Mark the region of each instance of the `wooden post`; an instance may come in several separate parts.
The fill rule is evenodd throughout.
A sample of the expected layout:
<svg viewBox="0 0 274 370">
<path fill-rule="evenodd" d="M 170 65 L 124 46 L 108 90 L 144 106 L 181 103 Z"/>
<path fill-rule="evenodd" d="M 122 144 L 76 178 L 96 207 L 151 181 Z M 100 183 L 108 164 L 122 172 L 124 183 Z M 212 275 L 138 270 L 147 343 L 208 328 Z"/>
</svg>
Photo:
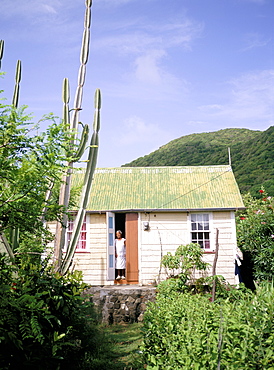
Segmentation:
<svg viewBox="0 0 274 370">
<path fill-rule="evenodd" d="M 219 229 L 216 229 L 216 238 L 215 251 L 215 255 L 213 263 L 212 272 L 213 279 L 212 294 L 212 301 L 213 303 L 215 299 L 216 289 L 216 279 L 213 277 L 216 276 L 216 267 L 218 258 L 219 242 L 218 243 L 219 237 Z"/>
</svg>

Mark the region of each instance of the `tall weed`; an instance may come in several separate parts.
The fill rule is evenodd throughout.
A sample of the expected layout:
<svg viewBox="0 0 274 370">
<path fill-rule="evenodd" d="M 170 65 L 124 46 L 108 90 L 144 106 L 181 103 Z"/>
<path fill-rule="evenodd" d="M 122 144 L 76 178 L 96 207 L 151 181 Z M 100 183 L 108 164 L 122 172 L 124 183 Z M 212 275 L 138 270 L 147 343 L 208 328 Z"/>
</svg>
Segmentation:
<svg viewBox="0 0 274 370">
<path fill-rule="evenodd" d="M 274 369 L 274 289 L 272 283 L 265 283 L 257 288 L 256 293 L 239 294 L 239 299 L 225 299 L 212 303 L 207 296 L 197 294 L 173 292 L 168 296 L 159 294 L 155 302 L 150 304 L 145 314 L 144 327 L 144 337 L 143 352 L 144 360 L 148 370 L 156 369 L 160 370 L 189 369 L 209 370 L 224 369 L 228 370 L 251 369 Z"/>
</svg>

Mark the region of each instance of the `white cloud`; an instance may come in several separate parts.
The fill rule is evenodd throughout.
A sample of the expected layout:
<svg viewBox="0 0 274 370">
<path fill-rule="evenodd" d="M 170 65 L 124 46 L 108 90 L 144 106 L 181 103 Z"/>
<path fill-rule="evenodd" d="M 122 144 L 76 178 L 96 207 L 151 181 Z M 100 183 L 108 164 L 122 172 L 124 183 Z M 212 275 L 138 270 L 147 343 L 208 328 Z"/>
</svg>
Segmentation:
<svg viewBox="0 0 274 370">
<path fill-rule="evenodd" d="M 197 108 L 199 109 L 199 110 L 207 112 L 217 112 L 223 109 L 222 105 L 218 104 L 209 104 L 207 105 L 203 105 Z"/>
<path fill-rule="evenodd" d="M 127 35 L 124 30 L 116 31 L 116 35 L 111 36 L 107 36 L 94 40 L 92 47 L 107 53 L 111 52 L 113 54 L 124 55 L 128 55 L 132 54 L 134 55 L 146 52 L 149 48 L 156 48 L 156 44 L 157 45 L 161 44 L 161 40 L 158 35 L 147 34 L 140 30 L 138 30 L 133 33 L 127 30 Z M 115 33 L 115 25 L 113 31 Z"/>
<path fill-rule="evenodd" d="M 137 0 L 98 0 L 98 4 L 101 4 L 109 6 L 117 6 L 124 5 L 131 2 L 135 1 Z"/>
<path fill-rule="evenodd" d="M 255 48 L 262 47 L 268 44 L 271 40 L 269 39 L 264 39 L 260 34 L 256 33 L 250 33 L 246 35 L 245 36 L 244 40 L 245 46 L 243 49 L 243 51 L 247 51 Z"/>
<path fill-rule="evenodd" d="M 242 1 L 249 2 L 260 4 L 264 4 L 265 2 L 265 0 L 244 0 Z"/>
<path fill-rule="evenodd" d="M 232 101 L 236 107 L 245 108 L 249 109 L 251 112 L 256 111 L 262 114 L 268 114 L 273 111 L 274 81 L 274 70 L 265 70 L 263 71 L 246 74 L 238 78 L 231 80 L 230 83 L 233 87 L 232 96 Z"/>
<path fill-rule="evenodd" d="M 15 15 L 19 15 L 24 18 L 30 18 L 34 15 L 49 14 L 57 14 L 58 10 L 61 8 L 62 4 L 59 0 L 49 0 L 45 1 L 33 0 L 24 1 L 18 0 L 1 0 L 1 16 L 9 17 L 10 18 Z"/>
<path fill-rule="evenodd" d="M 201 118 L 210 122 L 214 121 L 223 122 L 231 122 L 230 126 L 241 126 L 245 125 L 250 127 L 262 124 L 267 127 L 274 124 L 274 111 L 273 107 L 274 85 L 274 70 L 265 70 L 263 71 L 257 71 L 234 78 L 227 83 L 231 90 L 226 93 L 226 98 L 223 93 L 222 96 L 223 104 L 216 103 L 200 106 L 199 109 L 202 115 Z"/>
<path fill-rule="evenodd" d="M 109 52 L 110 49 L 113 53 L 124 54 L 135 54 L 146 53 L 148 49 L 159 50 L 157 49 L 162 49 L 166 50 L 175 47 L 180 46 L 189 51 L 194 40 L 202 35 L 203 28 L 203 24 L 194 22 L 186 19 L 179 23 L 174 20 L 169 21 L 164 24 L 150 24 L 149 26 L 141 19 L 136 19 L 134 20 L 128 21 L 124 24 L 120 22 L 105 25 L 105 29 L 107 36 L 104 36 L 94 41 L 93 48 L 94 48 Z M 130 30 L 134 27 L 134 31 Z M 112 36 L 109 35 L 111 31 Z"/>
<path fill-rule="evenodd" d="M 187 125 L 191 127 L 191 131 L 194 132 L 192 131 L 198 132 L 205 129 L 209 124 L 209 122 L 208 121 L 194 120 L 189 120 L 191 121 L 187 121 L 186 124 Z"/>
<path fill-rule="evenodd" d="M 153 83 L 158 84 L 161 82 L 162 78 L 162 72 L 159 63 L 162 57 L 166 55 L 166 53 L 162 50 L 152 50 L 146 54 L 141 56 L 136 59 L 135 63 L 136 69 L 135 74 L 138 80 L 140 81 Z"/>
<path fill-rule="evenodd" d="M 57 14 L 57 11 L 54 9 L 55 8 L 47 4 L 41 4 L 42 8 L 44 8 L 46 12 L 53 14 Z"/>
<path fill-rule="evenodd" d="M 152 123 L 148 124 L 141 118 L 137 116 L 132 116 L 127 118 L 124 122 L 121 136 L 121 140 L 124 144 L 129 146 L 134 144 L 142 143 L 142 145 L 147 144 L 153 144 L 155 148 L 166 140 L 170 137 L 170 133 L 166 130 L 161 129 L 158 125 Z"/>
<path fill-rule="evenodd" d="M 181 23 L 174 20 L 167 21 L 163 24 L 145 22 L 144 19 L 135 19 L 127 20 L 124 26 L 122 22 L 107 24 L 103 29 L 107 36 L 100 37 L 93 41 L 91 45 L 92 50 L 96 50 L 113 56 L 113 63 L 115 63 L 114 59 L 118 57 L 118 65 L 121 66 L 121 58 L 124 58 L 123 83 L 128 85 L 131 90 L 130 95 L 141 88 L 148 91 L 153 86 L 154 90 L 156 84 L 161 89 L 162 95 L 170 92 L 173 97 L 181 88 L 185 92 L 188 87 L 186 81 L 178 79 L 175 75 L 171 73 L 168 64 L 170 52 L 171 48 L 180 48 L 180 50 L 190 50 L 193 42 L 196 38 L 201 36 L 203 29 L 203 25 L 187 19 L 183 14 Z M 154 96 L 158 100 L 160 91 L 157 91 L 149 91 L 148 95 Z M 137 86 L 142 82 L 143 86 Z"/>
<path fill-rule="evenodd" d="M 156 34 L 161 35 L 161 42 L 164 47 L 169 48 L 176 47 L 179 45 L 183 46 L 185 49 L 190 50 L 192 44 L 195 39 L 201 37 L 204 29 L 204 23 L 195 22 L 185 17 L 183 21 L 179 22 L 175 19 L 160 26 L 156 24 L 147 28 L 151 31 Z"/>
<path fill-rule="evenodd" d="M 27 41 L 30 45 L 33 42 L 42 44 L 45 43 L 54 45 L 61 42 L 65 45 L 71 45 L 76 40 L 81 40 L 81 35 L 85 5 L 83 0 L 30 0 L 26 1 L 16 0 L 1 0 L 0 13 L 0 24 L 5 26 L 4 37 L 6 41 L 17 40 Z M 16 27 L 11 26 L 16 22 Z M 77 17 L 74 16 L 77 11 Z M 17 31 L 20 27 L 20 32 Z M 81 22 L 81 29 L 79 26 Z"/>
</svg>

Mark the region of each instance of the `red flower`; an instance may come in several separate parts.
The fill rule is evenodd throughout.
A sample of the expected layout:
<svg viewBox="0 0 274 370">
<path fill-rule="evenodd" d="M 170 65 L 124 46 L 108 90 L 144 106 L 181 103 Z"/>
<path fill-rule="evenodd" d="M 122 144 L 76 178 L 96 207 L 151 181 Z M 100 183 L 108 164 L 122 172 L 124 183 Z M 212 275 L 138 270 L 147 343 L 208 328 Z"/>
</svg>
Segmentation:
<svg viewBox="0 0 274 370">
<path fill-rule="evenodd" d="M 243 217 L 240 217 L 241 220 L 245 220 L 247 218 Z"/>
<path fill-rule="evenodd" d="M 267 201 L 267 198 L 266 197 L 261 199 L 264 201 Z"/>
<path fill-rule="evenodd" d="M 260 193 L 264 193 L 264 190 L 259 190 Z"/>
</svg>

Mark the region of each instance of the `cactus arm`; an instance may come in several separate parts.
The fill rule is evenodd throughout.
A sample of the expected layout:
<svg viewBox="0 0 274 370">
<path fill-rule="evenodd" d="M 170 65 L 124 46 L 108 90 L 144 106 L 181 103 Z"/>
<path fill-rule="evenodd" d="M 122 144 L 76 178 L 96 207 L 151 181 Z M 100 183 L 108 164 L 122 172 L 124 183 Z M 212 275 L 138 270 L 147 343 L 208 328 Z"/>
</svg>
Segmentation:
<svg viewBox="0 0 274 370">
<path fill-rule="evenodd" d="M 96 89 L 94 103 L 95 101 L 95 109 L 93 125 L 93 133 L 90 145 L 87 168 L 86 173 L 85 172 L 84 184 L 88 183 L 88 186 L 91 186 L 92 179 L 95 168 L 96 167 L 98 151 L 99 143 L 99 138 L 98 133 L 100 129 L 100 120 L 101 98 L 101 93 L 99 89 Z M 86 208 L 87 202 L 87 201 L 85 201 L 84 205 Z"/>
<path fill-rule="evenodd" d="M 54 186 L 54 181 L 50 181 L 49 184 L 48 188 L 45 195 L 45 205 L 42 211 L 41 219 L 44 225 L 46 224 L 46 216 L 48 209 L 47 204 L 52 195 L 52 190 Z"/>
<path fill-rule="evenodd" d="M 64 246 L 65 242 L 65 236 L 66 230 L 64 226 L 67 224 L 67 214 L 63 213 L 61 221 L 56 223 L 55 239 L 55 243 L 54 241 L 55 246 L 54 255 L 57 262 L 57 270 L 61 264 L 62 254 L 62 250 Z M 67 210 L 68 206 L 70 195 L 71 178 L 72 168 L 68 165 L 67 173 L 63 175 L 63 178 L 61 184 L 59 196 L 59 205 L 62 205 Z M 69 81 L 66 77 L 63 81 L 62 93 L 63 109 L 63 115 L 62 119 L 64 124 L 69 124 L 70 120 L 69 111 L 69 106 L 70 94 Z"/>
<path fill-rule="evenodd" d="M 13 251 L 14 250 L 19 247 L 19 229 L 18 227 L 14 227 L 10 232 L 10 237 L 9 239 L 11 243 L 11 247 L 9 244 L 7 240 L 4 235 L 1 235 L 2 240 L 8 253 L 10 257 L 10 258 L 14 258 Z M 12 102 L 12 104 L 14 108 L 18 108 L 19 97 L 19 93 L 21 77 L 21 62 L 19 59 L 17 62 L 15 78 L 15 84 Z M 0 60 L 1 60 L 3 53 L 3 42 L 1 42 L 0 53 Z M 12 255 L 11 253 L 12 250 Z"/>
<path fill-rule="evenodd" d="M 15 257 L 12 249 L 5 235 L 3 234 L 4 233 L 0 234 L 0 236 L 4 245 L 9 256 L 12 261 L 13 261 Z"/>
<path fill-rule="evenodd" d="M 73 160 L 74 162 L 79 160 L 79 158 L 81 158 L 85 150 L 87 142 L 89 135 L 89 126 L 90 125 L 86 124 L 83 129 L 79 145 L 78 144 L 78 149 L 74 155 L 72 156 L 74 157 Z"/>
<path fill-rule="evenodd" d="M 70 93 L 69 82 L 68 78 L 65 78 L 63 81 L 62 97 L 63 103 L 63 120 L 64 124 L 69 124 L 70 120 L 69 113 L 69 107 Z"/>
<path fill-rule="evenodd" d="M 94 171 L 96 166 L 97 160 L 99 141 L 98 134 L 100 127 L 100 118 L 101 98 L 101 94 L 98 88 L 95 93 L 95 110 L 93 127 L 94 131 L 91 139 L 89 151 L 88 162 L 84 179 L 84 184 L 82 190 L 79 206 L 79 210 L 76 217 L 73 228 L 71 240 L 68 246 L 66 254 L 61 266 L 61 273 L 65 274 L 68 270 L 72 261 L 76 248 L 84 219 L 92 185 Z"/>
<path fill-rule="evenodd" d="M 89 48 L 90 37 L 91 11 L 92 0 L 87 0 L 85 4 L 86 4 L 85 16 L 84 23 L 84 29 L 83 33 L 81 50 L 80 57 L 80 62 L 81 64 L 79 69 L 78 80 L 78 86 L 76 90 L 74 102 L 74 108 L 72 117 L 71 128 L 75 130 L 77 127 L 79 119 L 79 112 L 81 109 L 83 91 L 84 81 L 85 83 L 86 65 L 88 60 Z"/>
<path fill-rule="evenodd" d="M 0 40 L 0 70 L 1 68 L 1 62 L 3 57 L 4 49 L 4 40 Z"/>
<path fill-rule="evenodd" d="M 10 231 L 10 238 L 11 246 L 13 251 L 17 249 L 19 245 L 19 227 L 15 227 L 11 230 Z"/>
<path fill-rule="evenodd" d="M 19 95 L 20 84 L 21 78 L 21 61 L 19 60 L 18 59 L 16 68 L 15 83 L 14 93 L 13 96 L 12 105 L 16 108 L 18 107 Z"/>
</svg>

